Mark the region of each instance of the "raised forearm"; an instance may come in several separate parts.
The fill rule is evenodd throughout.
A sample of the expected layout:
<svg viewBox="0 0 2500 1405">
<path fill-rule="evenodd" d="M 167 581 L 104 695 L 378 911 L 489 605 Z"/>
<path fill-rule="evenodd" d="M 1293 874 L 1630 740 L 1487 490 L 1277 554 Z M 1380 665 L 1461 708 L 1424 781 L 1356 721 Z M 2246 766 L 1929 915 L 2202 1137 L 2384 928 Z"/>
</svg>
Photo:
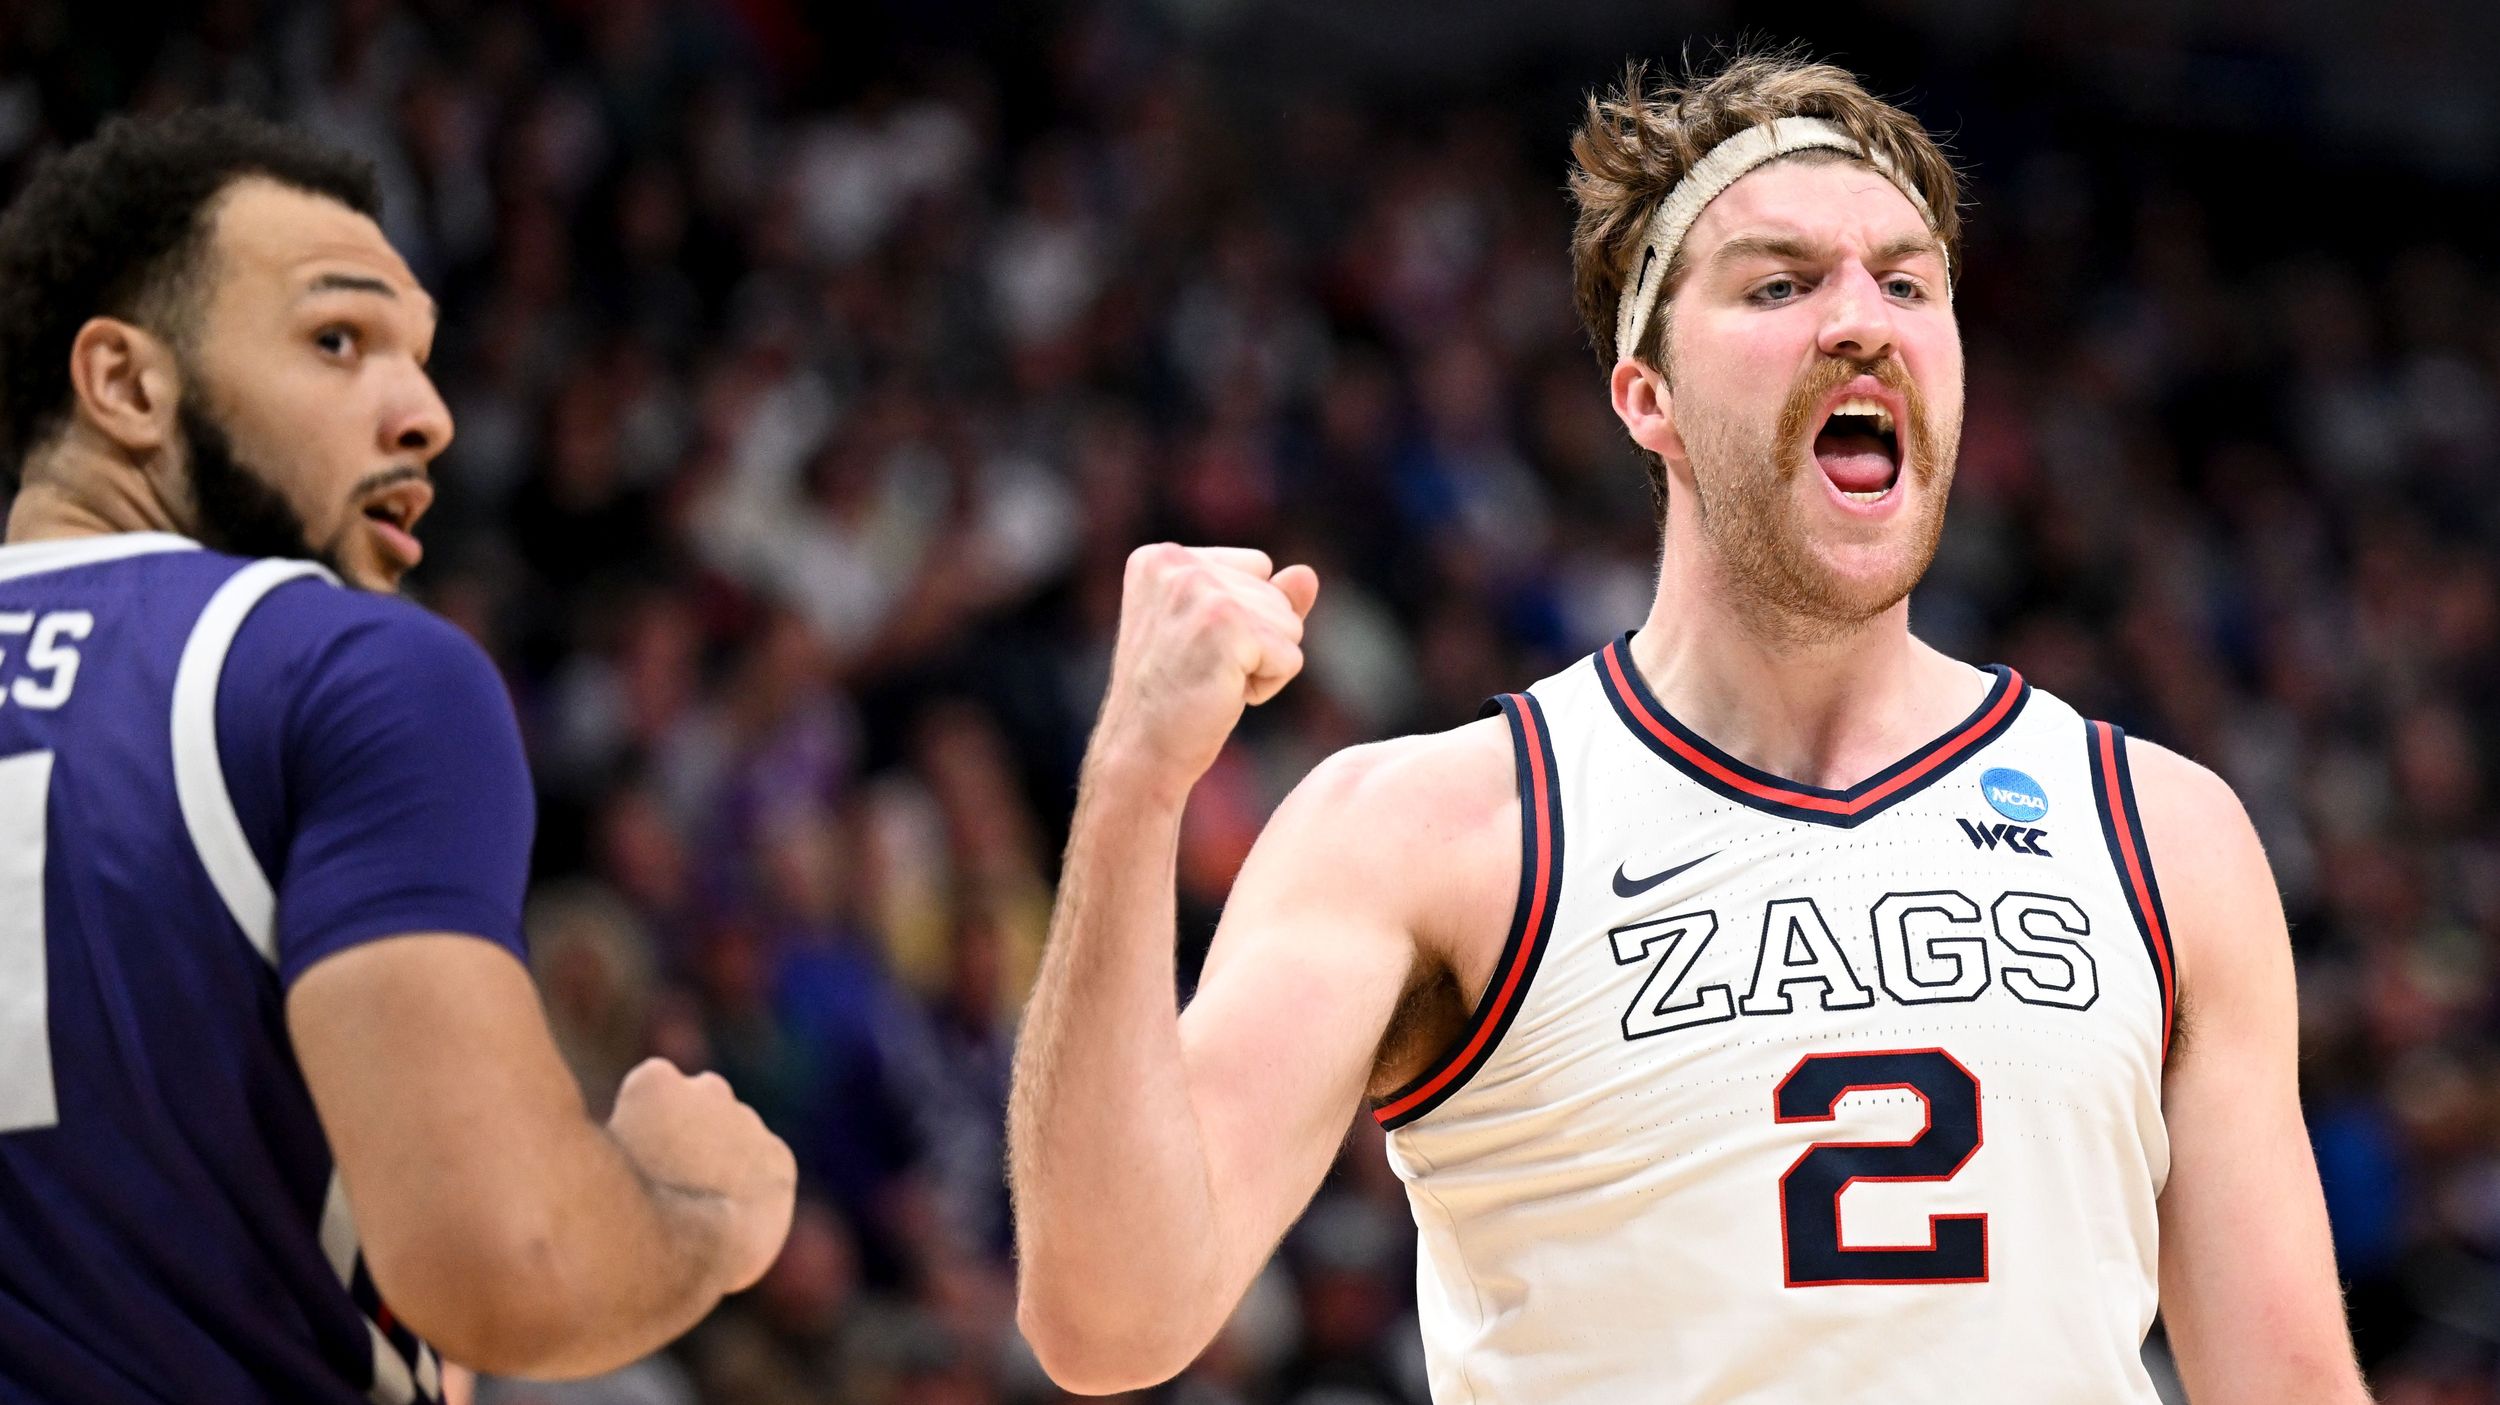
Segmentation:
<svg viewBox="0 0 2500 1405">
<path fill-rule="evenodd" d="M 1008 1135 L 1020 1257 L 1020 1312 L 1027 1335 L 1061 1382 L 1106 1390 L 1149 1383 L 1186 1365 L 1229 1307 L 1219 1275 L 1209 1168 L 1185 1077 L 1175 992 L 1174 869 L 1180 799 L 1126 781 L 1115 761 L 1089 758 L 1044 962 L 1017 1050 Z"/>
<path fill-rule="evenodd" d="M 1178 1372 L 1219 1326 L 1248 1270 L 1228 1268 L 1215 1179 L 1184 1059 L 1174 980 L 1174 867 L 1182 806 L 1248 705 L 1268 699 L 1300 670 L 1302 623 L 1318 584 L 1304 566 L 1277 572 L 1262 552 L 1165 544 L 1143 547 L 1129 557 L 1111 676 L 1085 767 L 1049 943 L 1018 1047 L 1009 1123 L 1010 1169 L 1018 1220 L 1020 1322 L 1045 1367 L 1061 1385 L 1100 1393 L 1150 1384 Z"/>
</svg>

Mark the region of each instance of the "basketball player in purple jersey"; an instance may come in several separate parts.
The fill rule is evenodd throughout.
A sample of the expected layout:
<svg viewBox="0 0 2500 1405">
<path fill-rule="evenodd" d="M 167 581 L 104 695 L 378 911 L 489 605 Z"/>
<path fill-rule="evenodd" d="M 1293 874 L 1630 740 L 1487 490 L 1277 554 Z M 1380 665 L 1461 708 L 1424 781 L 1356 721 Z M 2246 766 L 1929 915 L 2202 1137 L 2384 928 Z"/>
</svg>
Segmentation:
<svg viewBox="0 0 2500 1405">
<path fill-rule="evenodd" d="M 0 555 L 0 1400 L 77 1403 L 422 1401 L 442 1395 L 444 1363 L 533 1377 L 593 1374 L 653 1351 L 766 1269 L 788 1229 L 795 1177 L 790 1152 L 718 1079 L 650 1061 L 627 1077 L 606 1126 L 593 1122 L 552 1041 L 521 955 L 520 910 L 535 817 L 509 699 L 484 654 L 448 624 L 391 594 L 421 554 L 414 533 L 454 426 L 425 370 L 435 307 L 380 231 L 371 168 L 297 134 L 227 111 L 118 122 L 40 171 L 0 222 L 0 443 L 16 493 Z"/>
<path fill-rule="evenodd" d="M 1367 1091 L 1419 1225 L 1419 1312 L 1435 1401 L 1585 1405 L 1625 1401 L 2152 1402 L 2139 1347 L 2158 1307 L 2197 1405 L 2362 1401 L 2296 1089 L 2293 972 L 2279 899 L 2255 834 L 2228 786 L 2191 761 L 2086 720 L 2005 668 L 1974 669 L 1918 642 L 1905 603 L 1937 545 L 1962 417 L 1956 174 L 1918 123 L 1835 68 L 1752 55 L 1670 85 L 1633 78 L 1591 108 L 1574 147 L 1579 304 L 1626 432 L 1649 457 L 1664 516 L 1660 583 L 1641 627 L 1456 731 L 1359 747 L 1322 763 L 1278 811 L 1237 881 L 1192 1004 L 1174 1009 L 1173 859 L 1183 803 L 1241 715 L 1294 678 L 1316 576 L 1247 550 L 1151 545 L 1130 558 L 1113 673 L 1087 759 L 1051 944 L 1021 1042 L 1010 1122 L 1024 1329 L 1054 1377 L 1085 1392 L 1136 1388 L 1177 1373 L 1213 1335 L 1317 1185 Z"/>
</svg>

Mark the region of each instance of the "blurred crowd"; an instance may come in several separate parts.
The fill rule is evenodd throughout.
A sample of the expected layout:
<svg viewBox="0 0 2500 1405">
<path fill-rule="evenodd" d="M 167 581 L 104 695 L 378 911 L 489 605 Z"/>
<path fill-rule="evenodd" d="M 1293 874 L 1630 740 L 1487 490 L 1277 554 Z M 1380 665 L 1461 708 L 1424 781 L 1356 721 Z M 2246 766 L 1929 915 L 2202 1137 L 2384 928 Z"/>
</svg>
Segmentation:
<svg viewBox="0 0 2500 1405">
<path fill-rule="evenodd" d="M 487 1384 L 489 1402 L 1004 1405 L 1058 1398 L 1015 1339 L 1001 1128 L 1015 1022 L 1044 938 L 1055 866 L 1131 546 L 1155 538 L 1260 545 L 1324 577 L 1305 678 L 1253 716 L 1193 798 L 1179 866 L 1186 973 L 1264 816 L 1317 758 L 1346 743 L 1455 722 L 1640 620 L 1653 581 L 1654 508 L 1569 307 L 1563 167 L 1573 91 L 1611 77 L 1612 60 L 1425 100 L 1253 85 L 1193 48 L 1172 4 L 803 6 L 796 0 L 213 0 L 158 34 L 52 0 L 0 5 L 0 174 L 8 185 L 106 111 L 232 100 L 315 127 L 381 163 L 389 234 L 445 308 L 435 368 L 459 424 L 413 592 L 478 637 L 506 670 L 542 793 L 529 932 L 550 1015 L 594 1105 L 647 1053 L 722 1070 L 799 1152 L 805 1192 L 782 1262 L 663 1358 L 571 1388 Z M 2488 224 L 2444 219 L 2436 182 L 2361 162 L 2339 176 L 2414 214 L 2310 219 L 2305 156 L 2232 132 L 2238 179 L 2209 179 L 2178 143 L 2204 135 L 2153 103 L 2079 120 L 2088 51 L 1925 52 L 1897 4 L 1874 77 L 1960 140 L 1977 197 L 1959 299 L 1972 390 L 1956 501 L 1914 628 L 2218 768 L 2256 815 L 2287 897 L 2302 976 L 2305 1091 L 2361 1349 L 2389 1402 L 2500 1402 L 2500 584 L 2500 308 Z M 1424 1400 L 1406 1204 L 1365 1118 L 1319 1199 L 1209 1356 L 1160 1401 L 1404 1405 Z"/>
</svg>

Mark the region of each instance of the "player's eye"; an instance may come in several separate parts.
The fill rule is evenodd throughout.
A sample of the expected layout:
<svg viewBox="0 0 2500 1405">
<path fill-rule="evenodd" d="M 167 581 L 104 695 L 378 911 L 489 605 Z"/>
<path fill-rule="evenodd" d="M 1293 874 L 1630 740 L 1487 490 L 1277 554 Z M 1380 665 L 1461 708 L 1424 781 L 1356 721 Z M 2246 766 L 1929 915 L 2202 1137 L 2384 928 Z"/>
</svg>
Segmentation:
<svg viewBox="0 0 2500 1405">
<path fill-rule="evenodd" d="M 359 349 L 361 341 L 354 329 L 344 326 L 330 326 L 322 329 L 314 335 L 314 343 L 324 354 L 341 359 L 351 358 Z"/>
<path fill-rule="evenodd" d="M 1802 295 L 1804 288 L 1800 280 L 1792 276 L 1784 275 L 1770 279 L 1758 286 L 1749 297 L 1758 304 L 1777 304 L 1792 300 Z"/>
<path fill-rule="evenodd" d="M 1916 301 L 1925 297 L 1925 287 L 1919 280 L 1905 275 L 1893 275 L 1883 280 L 1883 288 L 1888 295 L 1907 301 Z"/>
</svg>

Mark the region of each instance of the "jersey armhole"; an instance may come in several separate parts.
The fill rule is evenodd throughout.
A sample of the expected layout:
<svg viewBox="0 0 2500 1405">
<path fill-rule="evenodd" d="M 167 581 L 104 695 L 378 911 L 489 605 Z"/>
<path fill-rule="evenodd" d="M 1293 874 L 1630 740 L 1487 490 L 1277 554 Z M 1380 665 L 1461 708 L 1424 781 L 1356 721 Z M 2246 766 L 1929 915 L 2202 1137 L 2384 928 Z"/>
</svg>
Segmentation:
<svg viewBox="0 0 2500 1405">
<path fill-rule="evenodd" d="M 2171 936 L 2132 782 L 2123 730 L 2107 722 L 2086 722 L 2088 762 L 2100 824 L 2117 877 L 2155 975 L 2160 994 L 2162 1018 L 2159 1050 L 2165 1065 L 2171 1048 L 2176 1017 L 2176 979 Z"/>
<path fill-rule="evenodd" d="M 1559 898 L 1563 843 L 1562 806 L 1550 733 L 1540 703 L 1528 693 L 1501 695 L 1487 704 L 1483 716 L 1498 710 L 1509 724 L 1521 821 L 1521 869 L 1511 926 L 1491 980 L 1460 1036 L 1422 1073 L 1376 1104 L 1371 1115 L 1384 1128 L 1394 1130 L 1414 1121 L 1450 1099 L 1488 1061 L 1522 1006 L 1551 934 Z"/>
</svg>

